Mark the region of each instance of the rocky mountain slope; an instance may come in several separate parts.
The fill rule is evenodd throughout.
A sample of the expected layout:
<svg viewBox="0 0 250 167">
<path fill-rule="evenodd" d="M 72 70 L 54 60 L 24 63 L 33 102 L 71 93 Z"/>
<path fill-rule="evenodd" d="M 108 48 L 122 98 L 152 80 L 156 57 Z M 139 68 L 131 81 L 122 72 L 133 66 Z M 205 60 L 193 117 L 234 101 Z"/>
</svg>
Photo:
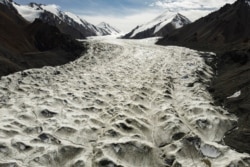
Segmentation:
<svg viewBox="0 0 250 167">
<path fill-rule="evenodd" d="M 229 112 L 234 114 L 239 117 L 238 124 L 236 127 L 227 133 L 224 140 L 226 144 L 237 150 L 241 152 L 245 152 L 250 153 L 250 145 L 249 147 L 250 139 L 250 89 L 249 91 L 250 83 L 250 48 L 246 50 L 234 50 L 219 54 L 217 67 L 218 75 L 214 78 L 213 84 L 211 88 L 211 92 L 214 96 L 219 105 L 224 105 Z"/>
<path fill-rule="evenodd" d="M 193 48 L 209 50 L 224 50 L 248 47 L 250 46 L 250 11 L 249 0 L 237 0 L 233 5 L 228 4 L 223 7 L 219 10 L 210 14 L 209 15 L 198 20 L 193 23 L 188 25 L 169 34 L 164 38 L 157 43 L 161 44 L 176 44 L 188 46 Z"/>
<path fill-rule="evenodd" d="M 191 21 L 187 18 L 179 13 L 175 14 L 169 13 L 168 11 L 164 13 L 151 21 L 145 24 L 138 26 L 130 32 L 124 36 L 124 38 L 139 39 L 150 37 L 158 36 L 162 36 L 162 37 L 166 35 L 172 31 L 179 28 L 183 27 L 183 26 L 191 23 Z"/>
<path fill-rule="evenodd" d="M 20 15 L 24 17 L 27 21 L 32 22 L 37 18 L 38 18 L 44 22 L 57 27 L 61 32 L 69 35 L 73 37 L 73 38 L 84 39 L 84 38 L 89 36 L 106 35 L 110 35 L 110 32 L 109 32 L 86 21 L 74 14 L 69 12 L 65 12 L 61 11 L 59 7 L 55 5 L 44 5 L 35 3 L 31 3 L 27 5 L 21 5 L 12 2 L 13 7 L 15 7 Z"/>
<path fill-rule="evenodd" d="M 62 34 L 57 28 L 44 23 L 40 20 L 35 20 L 31 25 L 19 15 L 15 8 L 11 5 L 9 5 L 9 1 L 1 1 L 0 6 L 0 72 L 0 76 L 6 75 L 17 71 L 22 70 L 29 68 L 33 68 L 40 67 L 47 65 L 58 65 L 66 63 L 78 57 L 83 50 L 83 48 L 81 44 L 66 35 Z"/>
<path fill-rule="evenodd" d="M 225 142 L 232 147 L 242 152 L 246 152 L 250 153 L 250 145 L 249 147 L 250 139 L 250 92 L 249 88 L 250 86 L 250 12 L 250 0 L 237 0 L 233 5 L 227 4 L 219 10 L 210 14 L 209 15 L 198 20 L 197 21 L 171 33 L 159 41 L 158 44 L 165 45 L 177 45 L 184 46 L 200 50 L 213 51 L 217 53 L 217 61 L 216 66 L 217 74 L 210 90 L 218 104 L 225 106 L 231 113 L 236 114 L 239 118 L 238 125 L 226 135 Z"/>
</svg>

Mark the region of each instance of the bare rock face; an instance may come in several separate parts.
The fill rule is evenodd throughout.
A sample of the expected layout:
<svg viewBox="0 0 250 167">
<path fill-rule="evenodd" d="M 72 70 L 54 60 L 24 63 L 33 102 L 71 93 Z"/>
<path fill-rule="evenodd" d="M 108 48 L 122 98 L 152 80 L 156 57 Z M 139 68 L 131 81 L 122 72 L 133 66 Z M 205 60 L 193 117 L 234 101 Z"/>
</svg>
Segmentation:
<svg viewBox="0 0 250 167">
<path fill-rule="evenodd" d="M 78 58 L 81 53 L 84 49 L 81 44 L 70 37 L 66 35 L 61 33 L 57 28 L 44 23 L 39 20 L 35 20 L 31 25 L 27 22 L 20 16 L 12 5 L 8 5 L 0 3 L 0 22 L 1 26 L 0 31 L 0 76 L 6 75 L 17 71 L 22 70 L 29 68 L 33 68 L 40 67 L 48 65 L 57 65 L 64 64 L 77 58 Z"/>
<path fill-rule="evenodd" d="M 82 49 L 81 48 L 81 44 L 77 42 L 68 36 L 64 34 L 61 33 L 57 28 L 46 23 L 43 23 L 41 20 L 37 19 L 33 22 L 33 23 L 27 26 L 26 31 L 31 35 L 32 35 L 34 41 L 33 41 L 36 48 L 40 51 L 46 51 L 54 49 L 62 49 L 67 52 L 73 52 L 76 50 Z"/>
<path fill-rule="evenodd" d="M 249 94 L 250 77 L 249 79 L 250 71 L 250 54 L 249 50 L 242 50 L 240 51 L 232 51 L 224 53 L 219 57 L 218 72 L 218 76 L 215 78 L 213 86 L 213 93 L 215 97 L 219 104 L 223 104 L 227 108 L 229 112 L 234 114 L 239 117 L 237 128 L 233 129 L 227 133 L 225 138 L 225 142 L 233 148 L 241 152 L 245 152 L 250 153 L 250 148 L 248 143 L 250 142 L 250 98 Z M 240 93 L 237 95 L 233 95 L 237 92 Z"/>
</svg>

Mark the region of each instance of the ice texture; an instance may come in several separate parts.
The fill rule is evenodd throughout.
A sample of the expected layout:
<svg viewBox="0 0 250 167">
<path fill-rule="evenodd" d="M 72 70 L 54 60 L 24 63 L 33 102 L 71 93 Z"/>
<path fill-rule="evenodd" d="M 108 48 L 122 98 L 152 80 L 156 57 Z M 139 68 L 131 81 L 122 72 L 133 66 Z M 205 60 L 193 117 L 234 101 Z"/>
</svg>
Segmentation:
<svg viewBox="0 0 250 167">
<path fill-rule="evenodd" d="M 137 167 L 154 167 L 177 166 L 187 167 L 196 166 L 211 166 L 222 167 L 226 166 L 249 165 L 249 155 L 237 152 L 222 144 L 225 132 L 235 126 L 237 119 L 222 108 L 213 104 L 213 99 L 206 89 L 213 75 L 213 69 L 206 64 L 204 58 L 212 59 L 216 56 L 212 53 L 200 52 L 186 48 L 173 46 L 165 47 L 152 44 L 153 39 L 133 41 L 134 40 L 111 39 L 103 37 L 88 39 L 88 51 L 77 60 L 62 66 L 28 70 L 3 77 L 0 81 L 0 166 L 44 166 L 48 167 L 61 166 L 67 166 L 106 167 L 110 166 Z"/>
</svg>

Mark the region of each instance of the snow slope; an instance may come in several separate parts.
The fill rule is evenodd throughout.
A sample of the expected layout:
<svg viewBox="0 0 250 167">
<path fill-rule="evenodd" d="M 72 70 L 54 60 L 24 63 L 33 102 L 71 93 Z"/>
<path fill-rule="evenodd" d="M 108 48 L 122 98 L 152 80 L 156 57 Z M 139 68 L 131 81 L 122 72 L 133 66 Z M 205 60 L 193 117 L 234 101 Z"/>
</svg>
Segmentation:
<svg viewBox="0 0 250 167">
<path fill-rule="evenodd" d="M 36 8 L 26 5 L 21 5 L 14 3 L 12 3 L 13 5 L 17 10 L 20 15 L 27 20 L 27 21 L 32 22 L 37 18 L 39 18 L 40 14 L 44 11 L 38 7 Z"/>
<path fill-rule="evenodd" d="M 180 47 L 167 47 L 157 46 L 151 43 L 152 39 L 135 41 L 129 40 L 109 39 L 103 38 L 93 38 L 88 41 L 89 51 L 77 60 L 62 66 L 28 70 L 0 78 L 0 165 L 38 166 L 66 166 L 107 167 L 112 166 L 135 167 L 154 167 L 177 166 L 188 167 L 195 166 L 199 167 L 214 166 L 218 167 L 233 166 L 245 166 L 250 165 L 250 155 L 238 153 L 223 144 L 223 135 L 235 126 L 236 118 L 220 107 L 213 104 L 213 99 L 206 89 L 213 75 L 212 69 L 204 62 L 204 56 L 209 62 L 214 58 L 214 54 L 200 52 Z"/>
<path fill-rule="evenodd" d="M 174 29 L 180 28 L 185 25 L 191 23 L 189 19 L 188 19 L 184 16 L 178 13 L 176 14 L 172 14 L 174 13 L 168 11 L 164 13 L 151 21 L 145 24 L 139 26 L 134 29 L 129 38 L 133 38 L 134 37 L 140 33 L 142 33 L 148 30 L 154 29 L 153 30 L 152 34 L 148 34 L 151 36 L 158 33 L 161 30 L 167 25 L 170 24 L 174 27 Z"/>
<path fill-rule="evenodd" d="M 103 22 L 97 25 L 97 27 L 98 27 L 105 30 L 106 31 L 111 35 L 116 35 L 120 33 L 121 33 L 121 31 L 113 27 L 107 23 Z"/>
</svg>

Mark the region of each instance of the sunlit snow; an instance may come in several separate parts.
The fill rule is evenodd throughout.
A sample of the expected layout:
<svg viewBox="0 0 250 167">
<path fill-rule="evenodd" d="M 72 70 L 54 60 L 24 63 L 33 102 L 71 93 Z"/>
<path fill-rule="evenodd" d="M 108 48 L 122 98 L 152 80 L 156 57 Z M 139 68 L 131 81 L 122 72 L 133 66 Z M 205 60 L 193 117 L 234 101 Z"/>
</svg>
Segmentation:
<svg viewBox="0 0 250 167">
<path fill-rule="evenodd" d="M 227 97 L 228 99 L 232 98 L 236 98 L 240 96 L 241 95 L 241 91 L 239 91 L 235 92 L 232 96 Z"/>
</svg>

